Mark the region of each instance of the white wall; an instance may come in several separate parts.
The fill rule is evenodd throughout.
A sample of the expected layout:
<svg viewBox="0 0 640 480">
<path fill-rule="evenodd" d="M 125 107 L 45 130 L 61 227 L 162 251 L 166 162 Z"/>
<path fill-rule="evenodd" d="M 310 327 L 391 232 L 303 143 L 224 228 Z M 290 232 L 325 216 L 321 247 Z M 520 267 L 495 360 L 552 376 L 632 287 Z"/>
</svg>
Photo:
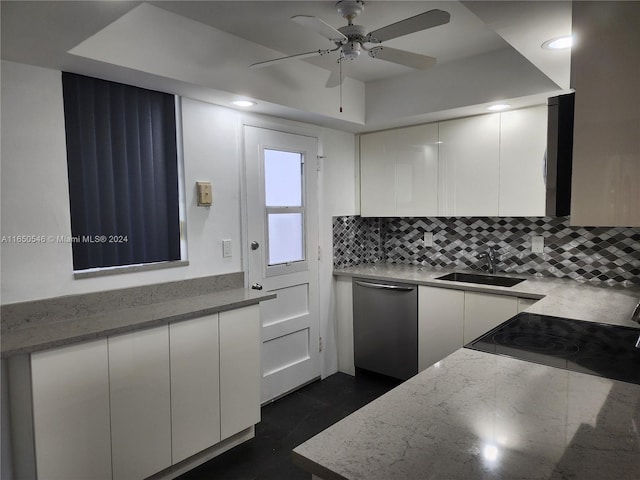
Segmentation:
<svg viewBox="0 0 640 480">
<path fill-rule="evenodd" d="M 183 103 L 184 144 L 184 163 L 187 205 L 187 229 L 189 266 L 160 270 L 77 280 L 73 278 L 71 244 L 50 242 L 35 244 L 2 244 L 1 300 L 3 304 L 65 295 L 118 288 L 241 271 L 240 241 L 241 235 L 240 206 L 240 156 L 237 144 L 239 132 L 237 111 L 185 99 Z M 2 146 L 1 235 L 70 235 L 70 225 L 63 110 L 60 71 L 2 61 Z M 213 184 L 214 205 L 209 208 L 195 206 L 195 180 L 209 180 Z M 233 240 L 235 255 L 230 259 L 222 257 L 222 238 Z"/>
<path fill-rule="evenodd" d="M 1 299 L 3 304 L 82 293 L 242 271 L 242 234 L 241 229 L 242 177 L 241 120 L 252 115 L 184 97 L 182 105 L 185 180 L 187 204 L 187 233 L 189 266 L 170 269 L 77 280 L 73 278 L 71 244 L 64 243 L 24 244 L 2 244 Z M 70 235 L 70 221 L 60 71 L 2 61 L 2 146 L 1 235 Z M 261 119 L 276 122 L 283 127 L 300 127 L 317 132 L 320 141 L 321 167 L 319 178 L 320 243 L 322 254 L 320 265 L 320 333 L 324 341 L 322 376 L 337 371 L 334 319 L 332 216 L 357 214 L 359 210 L 358 174 L 356 138 L 353 134 L 276 119 Z M 213 206 L 209 208 L 195 206 L 195 181 L 211 181 L 213 188 Z M 230 258 L 222 258 L 221 239 L 232 239 L 234 256 Z"/>
</svg>

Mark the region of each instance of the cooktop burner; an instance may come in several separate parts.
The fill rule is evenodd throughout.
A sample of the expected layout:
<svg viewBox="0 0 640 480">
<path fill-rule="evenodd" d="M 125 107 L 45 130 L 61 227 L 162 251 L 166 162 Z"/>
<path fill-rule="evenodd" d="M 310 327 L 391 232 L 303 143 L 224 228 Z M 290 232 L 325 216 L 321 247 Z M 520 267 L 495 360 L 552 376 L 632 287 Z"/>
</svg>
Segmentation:
<svg viewBox="0 0 640 480">
<path fill-rule="evenodd" d="M 640 384 L 640 349 L 635 346 L 640 334 L 640 329 L 622 326 L 610 325 L 522 312 L 465 346 L 468 348 L 495 354 L 504 355 L 541 364 L 633 383 Z"/>
</svg>

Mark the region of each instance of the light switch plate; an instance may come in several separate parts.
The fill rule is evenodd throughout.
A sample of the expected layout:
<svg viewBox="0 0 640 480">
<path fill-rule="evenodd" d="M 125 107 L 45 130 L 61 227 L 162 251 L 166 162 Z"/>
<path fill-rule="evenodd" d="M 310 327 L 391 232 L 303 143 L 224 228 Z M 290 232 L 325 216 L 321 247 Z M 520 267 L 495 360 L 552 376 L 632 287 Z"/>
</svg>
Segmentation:
<svg viewBox="0 0 640 480">
<path fill-rule="evenodd" d="M 544 237 L 542 236 L 532 236 L 532 252 L 535 253 L 543 253 L 544 249 Z"/>
<path fill-rule="evenodd" d="M 433 233 L 431 232 L 424 232 L 423 235 L 423 245 L 426 247 L 432 247 L 433 245 Z"/>
<path fill-rule="evenodd" d="M 228 258 L 232 256 L 232 241 L 228 239 L 222 241 L 223 247 L 223 256 L 224 258 Z"/>
</svg>

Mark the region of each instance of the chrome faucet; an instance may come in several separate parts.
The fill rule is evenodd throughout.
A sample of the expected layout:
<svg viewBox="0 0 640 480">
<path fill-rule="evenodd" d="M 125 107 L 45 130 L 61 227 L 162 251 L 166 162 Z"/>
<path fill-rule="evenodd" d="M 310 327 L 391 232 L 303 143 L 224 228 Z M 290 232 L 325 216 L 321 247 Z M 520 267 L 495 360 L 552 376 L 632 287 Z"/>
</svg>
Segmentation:
<svg viewBox="0 0 640 480">
<path fill-rule="evenodd" d="M 630 318 L 633 321 L 640 324 L 640 300 L 634 309 Z M 636 343 L 636 348 L 640 348 L 640 334 Z"/>
<path fill-rule="evenodd" d="M 487 269 L 489 274 L 493 274 L 496 273 L 496 267 L 497 261 L 496 250 L 493 246 L 489 246 L 487 251 L 483 252 L 478 255 L 478 258 L 487 258 Z"/>
<path fill-rule="evenodd" d="M 635 322 L 640 324 L 640 300 L 634 309 L 630 319 Z"/>
</svg>

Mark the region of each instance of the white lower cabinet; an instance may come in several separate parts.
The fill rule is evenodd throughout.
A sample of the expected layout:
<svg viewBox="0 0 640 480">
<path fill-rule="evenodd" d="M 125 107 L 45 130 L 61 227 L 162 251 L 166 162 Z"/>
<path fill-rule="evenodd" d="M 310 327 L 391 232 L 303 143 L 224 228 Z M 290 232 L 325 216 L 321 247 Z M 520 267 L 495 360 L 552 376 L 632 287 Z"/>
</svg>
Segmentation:
<svg viewBox="0 0 640 480">
<path fill-rule="evenodd" d="M 37 478 L 43 480 L 142 480 L 212 447 L 240 432 L 244 435 L 230 441 L 246 440 L 245 431 L 260 421 L 260 312 L 258 304 L 246 307 L 147 329 L 16 357 L 10 359 L 11 411 L 17 455 L 16 468 L 20 478 Z"/>
<path fill-rule="evenodd" d="M 170 351 L 171 393 L 172 459 L 175 464 L 215 444 L 220 442 L 220 391 L 218 313 L 195 319 L 169 324 Z"/>
<path fill-rule="evenodd" d="M 33 427 L 35 439 L 36 465 L 39 478 L 50 480 L 111 480 L 112 476 L 109 403 L 109 379 L 107 339 L 100 340 L 35 353 L 31 357 L 31 372 L 33 407 Z"/>
<path fill-rule="evenodd" d="M 418 305 L 418 363 L 419 371 L 424 370 L 473 340 L 532 305 L 537 300 L 501 295 L 457 290 L 437 287 L 419 286 Z"/>
<path fill-rule="evenodd" d="M 518 313 L 522 312 L 523 311 L 531 306 L 538 301 L 537 299 L 523 298 L 518 298 Z"/>
<path fill-rule="evenodd" d="M 220 409 L 221 423 L 220 432 L 223 440 L 259 422 L 260 418 L 260 384 L 261 376 L 260 361 L 261 355 L 260 320 L 259 305 L 219 313 L 220 357 Z"/>
<path fill-rule="evenodd" d="M 113 475 L 113 480 L 128 480 L 145 478 L 171 465 L 171 412 L 169 360 L 169 327 L 165 326 L 139 331 L 108 338 L 109 352 L 109 374 Z"/>
<path fill-rule="evenodd" d="M 518 313 L 518 297 L 474 292 L 465 292 L 465 306 L 464 329 L 463 344 L 465 345 Z"/>
<path fill-rule="evenodd" d="M 422 371 L 460 348 L 463 335 L 464 305 L 465 291 L 423 286 L 419 286 L 418 301 L 418 370 Z"/>
</svg>

